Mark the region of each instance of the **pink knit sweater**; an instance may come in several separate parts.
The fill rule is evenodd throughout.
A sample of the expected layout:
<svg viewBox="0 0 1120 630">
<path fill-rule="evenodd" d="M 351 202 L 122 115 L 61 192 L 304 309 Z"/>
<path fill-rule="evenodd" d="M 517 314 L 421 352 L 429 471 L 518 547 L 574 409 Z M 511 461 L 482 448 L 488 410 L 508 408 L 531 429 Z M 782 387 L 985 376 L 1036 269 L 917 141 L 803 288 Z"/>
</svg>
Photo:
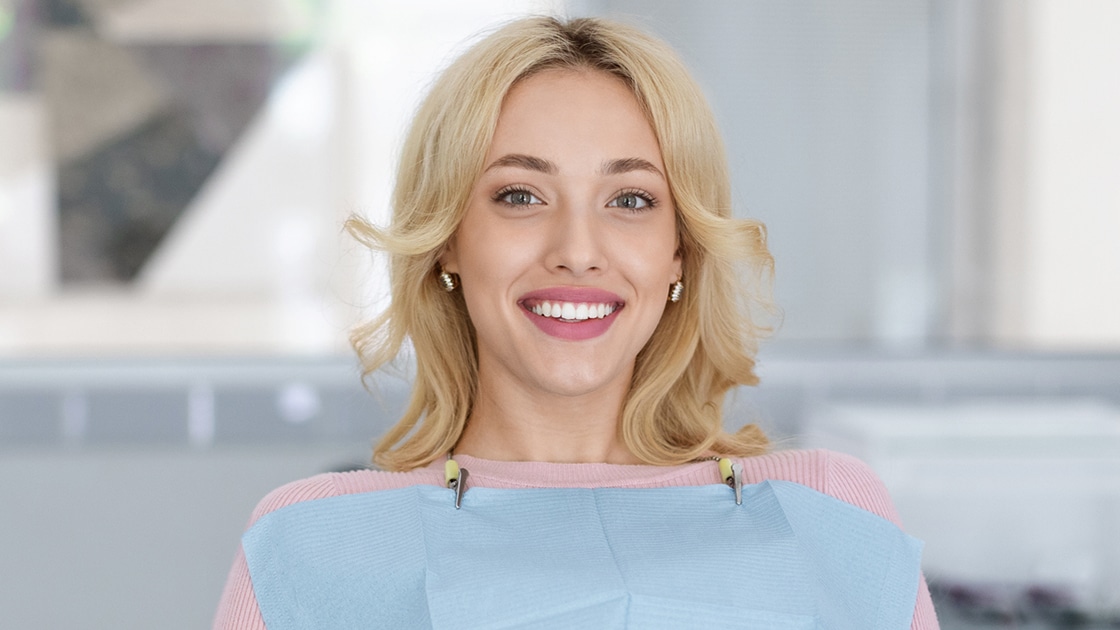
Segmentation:
<svg viewBox="0 0 1120 630">
<path fill-rule="evenodd" d="M 601 464 L 568 464 L 490 461 L 458 454 L 456 460 L 471 473 L 466 487 L 519 488 L 660 487 L 720 484 L 718 466 L 711 461 L 669 467 Z M 808 451 L 782 451 L 742 460 L 745 483 L 757 483 L 767 479 L 797 482 L 871 512 L 898 524 L 898 516 L 881 481 L 864 463 L 850 456 L 823 450 Z M 356 493 L 362 493 L 424 484 L 442 486 L 444 482 L 443 463 L 442 459 L 425 468 L 403 473 L 368 471 L 323 474 L 283 486 L 267 495 L 254 510 L 249 526 L 264 515 L 293 503 Z M 214 622 L 214 629 L 265 629 L 243 552 L 238 550 Z M 924 577 L 920 584 L 911 630 L 931 630 L 939 627 Z"/>
</svg>

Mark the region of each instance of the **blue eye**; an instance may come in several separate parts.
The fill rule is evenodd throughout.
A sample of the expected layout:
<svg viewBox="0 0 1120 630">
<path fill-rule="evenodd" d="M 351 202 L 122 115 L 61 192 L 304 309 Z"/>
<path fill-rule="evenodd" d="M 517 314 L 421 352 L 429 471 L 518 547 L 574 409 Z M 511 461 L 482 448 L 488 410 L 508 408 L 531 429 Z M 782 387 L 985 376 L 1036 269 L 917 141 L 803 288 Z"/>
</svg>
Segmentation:
<svg viewBox="0 0 1120 630">
<path fill-rule="evenodd" d="M 504 189 L 495 194 L 495 200 L 513 206 L 539 205 L 543 203 L 539 198 L 527 190 L 521 189 Z"/>
<path fill-rule="evenodd" d="M 627 191 L 618 195 L 608 203 L 608 207 L 617 207 L 635 211 L 647 209 L 656 205 L 655 200 L 651 197 L 644 193 L 636 191 Z"/>
</svg>

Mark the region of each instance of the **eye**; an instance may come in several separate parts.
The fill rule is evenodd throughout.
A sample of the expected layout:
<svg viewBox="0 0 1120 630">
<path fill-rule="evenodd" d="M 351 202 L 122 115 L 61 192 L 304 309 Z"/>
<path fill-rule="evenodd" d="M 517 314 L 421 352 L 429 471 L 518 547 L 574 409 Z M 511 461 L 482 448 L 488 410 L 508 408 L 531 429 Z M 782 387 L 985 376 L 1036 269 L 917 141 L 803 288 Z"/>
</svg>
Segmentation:
<svg viewBox="0 0 1120 630">
<path fill-rule="evenodd" d="M 538 197 L 531 192 L 523 188 L 508 187 L 500 190 L 494 195 L 494 200 L 512 206 L 517 206 L 538 205 L 543 203 Z"/>
<path fill-rule="evenodd" d="M 633 190 L 631 191 L 623 191 L 619 194 L 606 205 L 609 207 L 617 207 L 627 209 L 633 211 L 644 210 L 656 206 L 656 200 L 650 195 L 642 191 Z"/>
</svg>

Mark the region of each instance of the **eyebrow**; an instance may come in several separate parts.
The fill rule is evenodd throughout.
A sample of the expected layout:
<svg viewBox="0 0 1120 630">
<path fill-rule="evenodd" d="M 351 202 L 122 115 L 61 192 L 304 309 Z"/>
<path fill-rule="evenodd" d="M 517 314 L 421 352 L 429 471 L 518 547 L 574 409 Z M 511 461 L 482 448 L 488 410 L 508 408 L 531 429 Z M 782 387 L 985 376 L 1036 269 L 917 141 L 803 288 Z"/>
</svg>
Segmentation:
<svg viewBox="0 0 1120 630">
<path fill-rule="evenodd" d="M 604 162 L 600 168 L 600 173 L 604 175 L 615 175 L 642 170 L 647 171 L 664 178 L 662 172 L 652 163 L 644 159 L 635 157 L 612 160 Z"/>
<path fill-rule="evenodd" d="M 508 154 L 492 162 L 486 169 L 488 171 L 495 168 L 502 167 L 516 167 L 528 170 L 536 171 L 551 175 L 558 174 L 558 169 L 555 164 L 547 160 L 540 158 L 522 154 Z"/>
<path fill-rule="evenodd" d="M 551 161 L 541 158 L 523 154 L 508 154 L 499 158 L 489 165 L 485 170 L 503 167 L 514 167 L 554 175 L 558 174 L 559 168 Z M 635 171 L 647 171 L 664 178 L 663 174 L 654 164 L 642 158 L 632 157 L 605 161 L 600 167 L 599 172 L 603 175 L 617 175 Z"/>
</svg>

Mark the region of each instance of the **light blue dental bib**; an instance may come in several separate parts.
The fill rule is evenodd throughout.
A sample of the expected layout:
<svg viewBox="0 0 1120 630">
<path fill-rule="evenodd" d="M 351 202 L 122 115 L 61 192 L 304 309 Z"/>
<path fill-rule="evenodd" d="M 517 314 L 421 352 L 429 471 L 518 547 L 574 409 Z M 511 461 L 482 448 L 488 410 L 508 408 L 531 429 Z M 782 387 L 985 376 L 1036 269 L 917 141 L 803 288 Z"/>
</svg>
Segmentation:
<svg viewBox="0 0 1120 630">
<path fill-rule="evenodd" d="M 736 505 L 731 489 L 723 485 L 635 489 L 467 489 L 460 510 L 454 508 L 452 490 L 424 485 L 296 503 L 264 516 L 243 535 L 243 546 L 260 610 L 269 630 L 340 628 L 639 628 L 644 629 L 700 627 L 715 623 L 725 628 L 907 629 L 910 625 L 918 589 L 921 543 L 882 518 L 807 487 L 785 481 L 769 481 L 743 487 L 743 504 Z"/>
</svg>

